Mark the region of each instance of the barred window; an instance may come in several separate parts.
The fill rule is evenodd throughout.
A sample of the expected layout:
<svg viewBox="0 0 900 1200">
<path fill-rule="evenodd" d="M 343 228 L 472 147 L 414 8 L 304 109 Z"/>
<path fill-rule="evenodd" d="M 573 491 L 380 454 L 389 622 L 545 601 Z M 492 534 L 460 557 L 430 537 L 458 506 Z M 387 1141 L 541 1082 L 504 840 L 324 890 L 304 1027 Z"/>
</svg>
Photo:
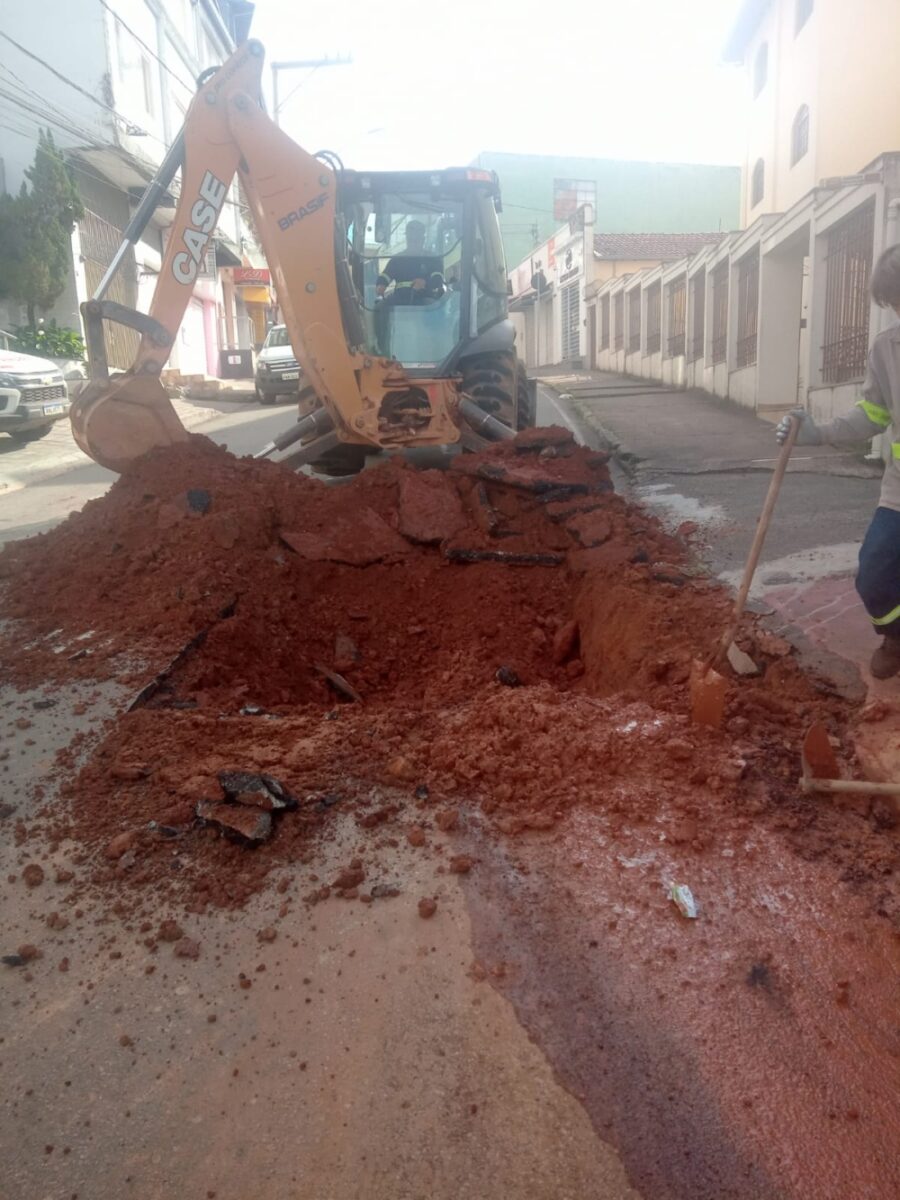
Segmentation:
<svg viewBox="0 0 900 1200">
<path fill-rule="evenodd" d="M 629 326 L 628 333 L 628 351 L 632 353 L 640 350 L 641 344 L 641 289 L 639 286 L 628 293 L 629 309 L 628 322 Z"/>
<path fill-rule="evenodd" d="M 614 298 L 614 349 L 620 351 L 624 349 L 624 292 L 620 291 Z"/>
<path fill-rule="evenodd" d="M 862 377 L 865 372 L 868 348 L 870 305 L 869 287 L 874 247 L 874 201 L 856 210 L 830 230 L 827 236 L 826 268 L 825 323 L 822 365 L 823 383 L 838 383 Z"/>
<path fill-rule="evenodd" d="M 791 135 L 791 165 L 793 166 L 805 156 L 808 150 L 809 136 L 809 107 L 804 104 L 798 110 L 793 121 Z"/>
<path fill-rule="evenodd" d="M 659 352 L 661 347 L 661 284 L 657 282 L 646 289 L 647 302 L 647 332 L 646 353 L 651 354 Z"/>
<path fill-rule="evenodd" d="M 759 296 L 759 269 L 760 261 L 759 246 L 739 260 L 737 267 L 738 321 L 736 352 L 736 367 L 741 368 L 754 364 L 757 360 L 757 343 Z"/>
<path fill-rule="evenodd" d="M 610 299 L 609 295 L 605 295 L 601 298 L 600 315 L 600 350 L 608 349 L 610 345 Z"/>
<path fill-rule="evenodd" d="M 681 276 L 667 285 L 666 293 L 667 307 L 667 353 L 669 357 L 677 357 L 685 354 L 686 331 L 686 275 Z"/>
<path fill-rule="evenodd" d="M 706 270 L 701 270 L 692 278 L 691 286 L 692 328 L 691 351 L 691 361 L 695 361 L 704 357 L 705 349 L 705 300 L 707 283 Z"/>
<path fill-rule="evenodd" d="M 712 296 L 713 318 L 711 351 L 713 365 L 726 361 L 727 347 L 729 262 L 725 260 L 717 265 L 712 274 Z"/>
</svg>

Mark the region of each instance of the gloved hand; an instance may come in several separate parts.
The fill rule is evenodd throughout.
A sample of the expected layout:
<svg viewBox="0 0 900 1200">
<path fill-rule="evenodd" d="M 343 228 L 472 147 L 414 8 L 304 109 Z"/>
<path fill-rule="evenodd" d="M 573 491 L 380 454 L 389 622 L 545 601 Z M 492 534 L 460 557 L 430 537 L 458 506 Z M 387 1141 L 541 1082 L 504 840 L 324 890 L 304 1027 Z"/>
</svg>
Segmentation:
<svg viewBox="0 0 900 1200">
<path fill-rule="evenodd" d="M 795 444 L 809 446 L 822 444 L 822 436 L 819 428 L 805 409 L 795 408 L 779 422 L 775 429 L 775 437 L 779 444 L 783 444 L 790 431 L 792 420 L 795 417 L 799 419 L 800 424 Z"/>
</svg>

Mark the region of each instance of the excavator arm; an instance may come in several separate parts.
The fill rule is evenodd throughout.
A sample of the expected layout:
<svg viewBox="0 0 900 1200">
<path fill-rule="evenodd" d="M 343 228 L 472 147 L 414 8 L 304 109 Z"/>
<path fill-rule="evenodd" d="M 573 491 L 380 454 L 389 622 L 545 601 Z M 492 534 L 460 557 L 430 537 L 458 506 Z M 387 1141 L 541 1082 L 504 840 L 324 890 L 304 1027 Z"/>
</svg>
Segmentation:
<svg viewBox="0 0 900 1200">
<path fill-rule="evenodd" d="M 93 298 L 83 305 L 91 380 L 70 410 L 75 441 L 94 460 L 116 471 L 154 447 L 174 444 L 188 438 L 160 380 L 236 171 L 240 176 L 272 275 L 294 352 L 319 400 L 319 408 L 269 448 L 282 451 L 301 440 L 314 440 L 301 454 L 304 461 L 342 441 L 373 448 L 451 443 L 460 439 L 459 416 L 474 404 L 459 395 L 453 379 L 409 380 L 400 365 L 349 346 L 340 301 L 334 239 L 337 180 L 332 168 L 297 145 L 266 115 L 261 101 L 262 45 L 250 40 L 202 82 L 187 114 L 182 131 L 124 234 L 125 239 Z M 149 315 L 105 300 L 106 291 L 127 250 L 138 238 L 180 166 L 180 196 Z M 125 374 L 109 377 L 103 326 L 106 319 L 134 327 L 142 336 L 135 361 Z M 288 460 L 296 463 L 300 455 L 293 451 Z"/>
</svg>

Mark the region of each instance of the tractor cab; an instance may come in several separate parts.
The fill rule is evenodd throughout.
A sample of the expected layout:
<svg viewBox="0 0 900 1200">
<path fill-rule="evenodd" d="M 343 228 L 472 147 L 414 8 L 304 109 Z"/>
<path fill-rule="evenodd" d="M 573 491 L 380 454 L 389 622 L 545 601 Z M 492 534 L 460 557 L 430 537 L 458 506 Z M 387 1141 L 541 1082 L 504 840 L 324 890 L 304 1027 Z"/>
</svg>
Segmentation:
<svg viewBox="0 0 900 1200">
<path fill-rule="evenodd" d="M 496 176 L 490 171 L 464 168 L 432 172 L 372 173 L 342 171 L 339 176 L 339 239 L 345 239 L 344 256 L 359 320 L 352 323 L 367 353 L 397 360 L 412 374 L 446 375 L 482 335 L 507 318 L 507 276 L 497 215 L 501 203 Z"/>
</svg>

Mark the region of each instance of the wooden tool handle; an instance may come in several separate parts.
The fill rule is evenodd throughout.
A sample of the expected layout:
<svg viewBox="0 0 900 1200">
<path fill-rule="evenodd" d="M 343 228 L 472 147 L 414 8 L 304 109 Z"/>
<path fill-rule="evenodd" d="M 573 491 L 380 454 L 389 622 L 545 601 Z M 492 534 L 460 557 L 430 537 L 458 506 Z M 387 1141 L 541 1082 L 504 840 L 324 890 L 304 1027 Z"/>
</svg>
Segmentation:
<svg viewBox="0 0 900 1200">
<path fill-rule="evenodd" d="M 736 596 L 729 624 L 704 668 L 704 674 L 725 655 L 736 633 L 747 599 L 783 479 L 800 427 L 800 419 L 791 415 L 791 426 L 776 463 L 748 557 L 740 587 Z"/>
<path fill-rule="evenodd" d="M 819 779 L 802 776 L 801 785 L 803 791 L 810 792 L 856 793 L 900 796 L 900 782 L 892 783 L 878 783 L 854 780 Z"/>
</svg>

